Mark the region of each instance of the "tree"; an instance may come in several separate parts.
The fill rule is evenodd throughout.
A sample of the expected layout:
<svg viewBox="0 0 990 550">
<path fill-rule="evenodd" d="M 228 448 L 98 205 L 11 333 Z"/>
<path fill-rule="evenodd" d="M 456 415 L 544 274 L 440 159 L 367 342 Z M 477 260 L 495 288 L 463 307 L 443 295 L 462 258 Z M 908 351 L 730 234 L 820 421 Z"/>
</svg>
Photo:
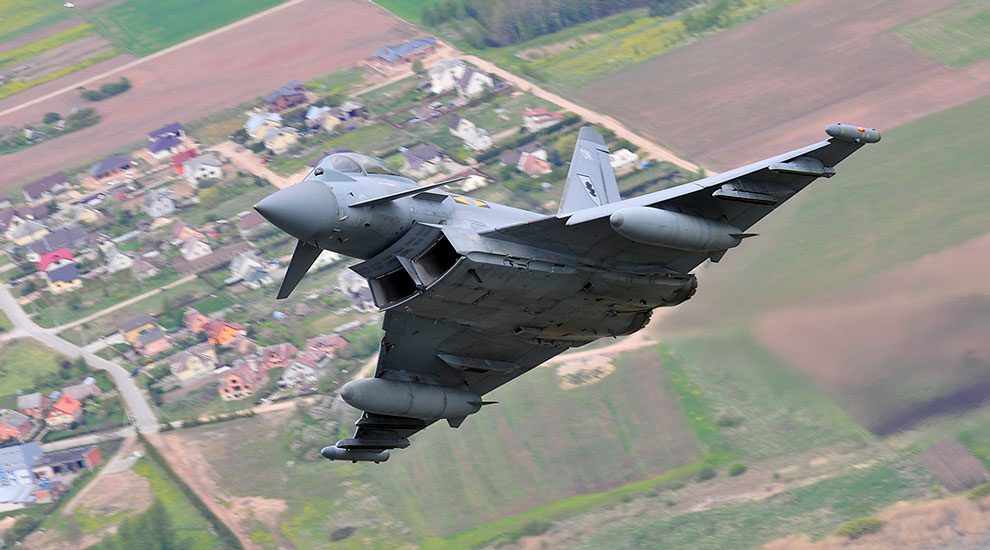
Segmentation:
<svg viewBox="0 0 990 550">
<path fill-rule="evenodd" d="M 573 151 L 576 144 L 577 136 L 573 134 L 565 134 L 558 138 L 555 143 L 555 149 L 562 154 L 567 154 Z"/>
<path fill-rule="evenodd" d="M 421 60 L 417 59 L 412 62 L 411 68 L 414 74 L 419 75 L 423 74 L 425 70 L 424 65 Z"/>
<path fill-rule="evenodd" d="M 61 115 L 56 112 L 47 112 L 43 117 L 43 123 L 48 124 L 53 123 L 61 119 Z"/>
</svg>

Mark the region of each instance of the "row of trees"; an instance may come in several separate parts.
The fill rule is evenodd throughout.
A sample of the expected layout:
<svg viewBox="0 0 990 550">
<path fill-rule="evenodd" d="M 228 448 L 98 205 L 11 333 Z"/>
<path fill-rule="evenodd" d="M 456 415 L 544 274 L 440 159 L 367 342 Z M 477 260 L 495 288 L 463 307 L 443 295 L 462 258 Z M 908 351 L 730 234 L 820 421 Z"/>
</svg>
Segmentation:
<svg viewBox="0 0 990 550">
<path fill-rule="evenodd" d="M 119 81 L 105 83 L 95 90 L 90 90 L 80 87 L 79 90 L 82 97 L 86 100 L 96 102 L 122 93 L 130 89 L 131 85 L 130 80 L 123 76 Z"/>
<path fill-rule="evenodd" d="M 145 550 L 183 550 L 189 547 L 188 541 L 179 539 L 171 518 L 161 501 L 156 498 L 150 508 L 141 514 L 124 519 L 118 528 L 117 533 L 106 536 L 97 547 L 100 550 L 140 549 Z"/>
<path fill-rule="evenodd" d="M 558 31 L 568 27 L 631 9 L 648 7 L 652 15 L 668 15 L 697 2 L 697 0 L 447 0 L 423 8 L 422 21 L 430 26 L 457 20 L 464 39 L 476 48 L 506 46 Z"/>
</svg>

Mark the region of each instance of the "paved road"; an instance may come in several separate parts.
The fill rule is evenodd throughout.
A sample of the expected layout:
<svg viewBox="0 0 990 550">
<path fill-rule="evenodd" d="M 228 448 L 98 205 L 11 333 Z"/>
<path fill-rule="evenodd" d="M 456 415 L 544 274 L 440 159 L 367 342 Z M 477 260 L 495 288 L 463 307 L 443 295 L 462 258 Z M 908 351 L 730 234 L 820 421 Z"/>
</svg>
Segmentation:
<svg viewBox="0 0 990 550">
<path fill-rule="evenodd" d="M 79 347 L 38 326 L 26 315 L 11 293 L 8 286 L 0 284 L 0 307 L 16 328 L 62 354 L 74 359 L 82 356 L 90 367 L 107 371 L 121 395 L 124 403 L 139 431 L 144 432 L 156 432 L 159 428 L 158 420 L 135 382 L 126 370 L 119 365 L 104 359 L 84 350 Z"/>
<path fill-rule="evenodd" d="M 134 426 L 125 426 L 112 430 L 108 430 L 55 441 L 41 444 L 41 447 L 44 452 L 50 452 L 79 447 L 97 444 L 109 440 L 125 438 L 129 436 L 133 436 L 136 432 Z"/>
</svg>

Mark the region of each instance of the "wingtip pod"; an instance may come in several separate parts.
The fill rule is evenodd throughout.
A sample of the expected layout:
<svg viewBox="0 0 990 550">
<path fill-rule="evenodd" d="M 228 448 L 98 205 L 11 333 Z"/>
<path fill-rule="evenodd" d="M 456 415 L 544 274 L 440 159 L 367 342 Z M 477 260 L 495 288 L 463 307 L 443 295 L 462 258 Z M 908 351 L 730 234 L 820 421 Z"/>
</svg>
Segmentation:
<svg viewBox="0 0 990 550">
<path fill-rule="evenodd" d="M 848 141 L 868 143 L 875 143 L 880 141 L 881 137 L 878 131 L 874 128 L 870 128 L 840 123 L 835 123 L 826 126 L 826 133 L 830 136 L 837 139 Z"/>
<path fill-rule="evenodd" d="M 388 461 L 391 453 L 387 450 L 357 449 L 346 449 L 331 445 L 323 448 L 321 451 L 321 455 L 331 461 L 339 460 L 355 462 L 362 461 L 379 463 Z"/>
</svg>

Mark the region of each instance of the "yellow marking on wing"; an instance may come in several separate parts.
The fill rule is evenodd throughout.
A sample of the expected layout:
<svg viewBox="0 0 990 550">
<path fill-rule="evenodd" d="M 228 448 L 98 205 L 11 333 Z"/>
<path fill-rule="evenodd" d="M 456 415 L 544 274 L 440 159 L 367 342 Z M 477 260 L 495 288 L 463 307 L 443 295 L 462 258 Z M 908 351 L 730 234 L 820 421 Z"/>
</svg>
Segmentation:
<svg viewBox="0 0 990 550">
<path fill-rule="evenodd" d="M 466 198 L 458 196 L 454 196 L 453 199 L 456 202 L 467 205 L 470 205 L 470 203 Z"/>
</svg>

